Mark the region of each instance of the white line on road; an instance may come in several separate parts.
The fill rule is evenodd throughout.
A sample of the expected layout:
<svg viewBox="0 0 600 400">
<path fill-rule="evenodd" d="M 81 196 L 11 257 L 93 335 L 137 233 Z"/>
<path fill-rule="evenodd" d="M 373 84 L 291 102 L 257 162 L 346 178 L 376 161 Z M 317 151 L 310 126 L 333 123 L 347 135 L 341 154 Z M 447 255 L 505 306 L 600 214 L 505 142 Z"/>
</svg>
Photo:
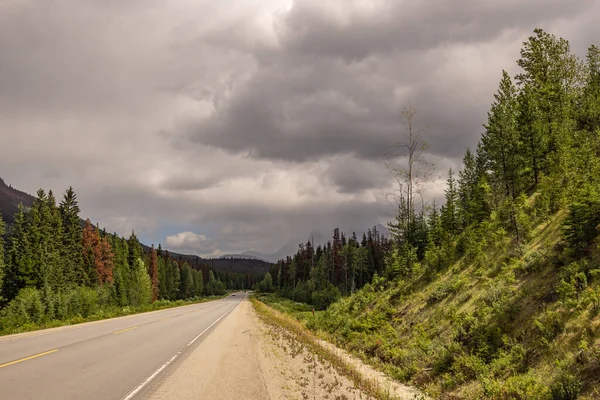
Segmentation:
<svg viewBox="0 0 600 400">
<path fill-rule="evenodd" d="M 224 314 L 216 320 L 208 327 L 198 335 L 191 341 L 189 342 L 187 346 L 189 347 L 190 346 L 207 331 L 218 322 L 233 310 L 239 303 L 239 302 L 235 305 Z"/>
<path fill-rule="evenodd" d="M 184 347 L 170 359 L 147 378 L 126 396 L 121 400 L 130 400 L 138 393 L 147 385 L 162 371 L 169 365 L 178 357 L 182 354 L 185 349 Z M 216 320 L 207 328 L 194 338 L 186 347 L 190 346 L 199 338 L 213 326 L 233 310 L 241 301 L 237 303 L 225 313 Z"/>
</svg>

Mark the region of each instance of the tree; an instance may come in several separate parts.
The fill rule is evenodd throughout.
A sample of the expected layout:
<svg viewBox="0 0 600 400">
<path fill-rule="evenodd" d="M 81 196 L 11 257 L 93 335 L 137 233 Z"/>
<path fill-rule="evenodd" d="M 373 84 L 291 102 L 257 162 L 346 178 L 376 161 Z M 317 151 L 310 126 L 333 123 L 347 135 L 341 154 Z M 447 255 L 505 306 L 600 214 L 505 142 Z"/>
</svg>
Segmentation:
<svg viewBox="0 0 600 400">
<path fill-rule="evenodd" d="M 488 122 L 484 126 L 486 130 L 481 139 L 482 146 L 494 179 L 503 189 L 505 197 L 514 200 L 520 192 L 518 180 L 520 170 L 519 149 L 519 138 L 517 126 L 517 112 L 518 108 L 517 95 L 517 90 L 507 72 L 503 71 L 502 78 L 498 92 L 494 95 L 495 99 L 488 114 Z"/>
<path fill-rule="evenodd" d="M 580 62 L 570 51 L 569 41 L 547 33 L 541 29 L 535 29 L 534 34 L 523 45 L 520 59 L 516 62 L 524 71 L 517 76 L 517 83 L 523 88 L 520 107 L 523 116 L 524 140 L 529 146 L 535 187 L 539 183 L 540 171 L 547 175 L 553 172 L 566 183 L 571 172 L 568 163 L 570 159 L 565 153 L 570 149 L 574 141 L 575 107 L 581 72 Z"/>
<path fill-rule="evenodd" d="M 202 271 L 200 271 L 192 270 L 193 274 L 194 292 L 196 296 L 202 296 L 204 290 L 203 277 Z"/>
<path fill-rule="evenodd" d="M 392 193 L 399 208 L 396 223 L 390 223 L 390 229 L 397 242 L 411 239 L 415 230 L 416 206 L 420 204 L 422 209 L 424 205 L 422 195 L 431 172 L 431 165 L 425 161 L 425 153 L 427 149 L 427 144 L 423 139 L 420 131 L 414 128 L 414 119 L 417 113 L 411 106 L 401 112 L 406 124 L 407 134 L 406 141 L 393 144 L 391 156 L 396 160 L 405 161 L 406 165 L 390 162 L 385 164 L 395 181 L 395 187 Z"/>
<path fill-rule="evenodd" d="M 96 260 L 101 252 L 100 245 L 100 238 L 90 220 L 86 219 L 82 235 L 83 268 L 85 272 L 84 284 L 90 286 L 95 285 L 100 279 L 98 275 Z"/>
<path fill-rule="evenodd" d="M 5 271 L 4 247 L 4 236 L 5 232 L 4 223 L 0 213 L 0 304 L 3 300 L 3 286 Z"/>
<path fill-rule="evenodd" d="M 80 209 L 78 203 L 77 196 L 72 187 L 68 187 L 59 206 L 59 211 L 62 222 L 62 259 L 65 265 L 63 269 L 65 276 L 65 280 L 78 284 L 83 284 L 85 274 L 83 270 L 82 230 L 79 215 Z"/>
<path fill-rule="evenodd" d="M 194 288 L 193 283 L 193 279 L 192 275 L 191 270 L 187 262 L 185 262 L 181 268 L 181 276 L 180 283 L 179 296 L 181 299 L 185 299 L 191 297 L 193 288 Z"/>
<path fill-rule="evenodd" d="M 593 44 L 588 50 L 586 57 L 585 74 L 583 92 L 579 107 L 578 124 L 579 129 L 584 130 L 597 136 L 600 135 L 600 48 Z"/>
<path fill-rule="evenodd" d="M 448 174 L 447 185 L 445 191 L 445 203 L 441 211 L 441 218 L 442 226 L 446 232 L 452 235 L 458 233 L 458 192 L 453 170 L 450 167 Z"/>
<path fill-rule="evenodd" d="M 143 261 L 139 257 L 134 263 L 134 267 L 132 272 L 132 282 L 129 293 L 129 300 L 131 305 L 136 306 L 141 306 L 149 304 L 152 300 L 152 284 Z"/>
<path fill-rule="evenodd" d="M 152 302 L 157 301 L 159 294 L 159 279 L 158 262 L 156 250 L 154 249 L 154 245 L 152 245 L 150 256 L 150 260 L 149 273 L 151 278 L 152 288 Z"/>
<path fill-rule="evenodd" d="M 128 240 L 128 248 L 129 252 L 128 257 L 128 263 L 132 269 L 137 259 L 142 257 L 143 250 L 139 241 L 136 236 L 133 230 Z"/>
<path fill-rule="evenodd" d="M 171 259 L 171 260 L 167 261 L 171 264 L 171 277 L 170 282 L 172 286 L 170 288 L 170 300 L 176 300 L 180 298 L 180 288 L 181 272 L 179 266 L 175 261 Z"/>
<path fill-rule="evenodd" d="M 23 205 L 19 204 L 17 213 L 15 215 L 11 235 L 9 239 L 8 256 L 8 267 L 5 272 L 4 288 L 3 292 L 7 300 L 11 300 L 16 296 L 20 289 L 30 286 L 35 286 L 36 282 L 36 273 L 31 254 L 31 249 Z"/>
</svg>

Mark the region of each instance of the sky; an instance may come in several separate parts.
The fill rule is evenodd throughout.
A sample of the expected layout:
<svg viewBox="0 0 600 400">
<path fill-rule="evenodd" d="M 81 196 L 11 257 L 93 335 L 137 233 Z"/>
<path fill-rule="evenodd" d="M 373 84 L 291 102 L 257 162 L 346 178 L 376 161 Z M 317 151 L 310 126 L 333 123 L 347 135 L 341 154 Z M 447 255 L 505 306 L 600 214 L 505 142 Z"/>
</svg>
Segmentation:
<svg viewBox="0 0 600 400">
<path fill-rule="evenodd" d="M 110 231 L 128 236 L 133 229 L 142 241 L 186 253 L 210 256 L 253 250 L 270 253 L 292 240 L 303 240 L 314 231 L 329 234 L 336 226 L 347 232 L 360 231 L 393 218 L 395 206 L 387 196 L 394 182 L 385 166 L 390 146 L 405 140 L 406 131 L 400 111 L 410 106 L 417 110 L 415 125 L 429 145 L 427 158 L 435 168 L 425 196 L 429 199 L 441 198 L 447 168 L 458 170 L 466 147 L 475 148 L 503 68 L 516 75 L 520 47 L 536 26 L 569 40 L 574 51 L 582 58 L 589 44 L 600 44 L 600 0 L 226 0 L 1 0 L 0 5 L 0 176 L 13 186 L 33 194 L 40 186 L 60 194 L 71 185 L 78 194 L 83 217 L 92 219 Z"/>
</svg>

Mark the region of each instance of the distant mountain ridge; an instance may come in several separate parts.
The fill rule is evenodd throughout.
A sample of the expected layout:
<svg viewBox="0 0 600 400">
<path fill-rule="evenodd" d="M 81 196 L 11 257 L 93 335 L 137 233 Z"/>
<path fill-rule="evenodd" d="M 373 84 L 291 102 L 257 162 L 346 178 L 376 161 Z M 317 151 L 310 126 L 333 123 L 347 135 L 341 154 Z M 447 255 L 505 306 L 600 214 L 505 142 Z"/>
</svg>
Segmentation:
<svg viewBox="0 0 600 400">
<path fill-rule="evenodd" d="M 25 208 L 29 208 L 33 205 L 34 197 L 29 194 L 14 188 L 10 185 L 7 185 L 4 180 L 0 177 L 0 214 L 4 222 L 9 225 L 13 224 L 15 214 L 18 210 L 19 203 L 22 203 Z"/>
</svg>

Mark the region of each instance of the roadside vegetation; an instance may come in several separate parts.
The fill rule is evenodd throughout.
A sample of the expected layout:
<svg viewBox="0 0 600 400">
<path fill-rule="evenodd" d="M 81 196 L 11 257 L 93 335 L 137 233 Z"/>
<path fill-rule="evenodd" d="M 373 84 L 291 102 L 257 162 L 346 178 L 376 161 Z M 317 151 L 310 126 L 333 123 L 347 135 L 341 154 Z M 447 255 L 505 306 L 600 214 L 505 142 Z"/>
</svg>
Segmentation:
<svg viewBox="0 0 600 400">
<path fill-rule="evenodd" d="M 143 247 L 133 232 L 127 239 L 93 226 L 89 220 L 82 224 L 76 193 L 69 187 L 58 206 L 53 194 L 40 189 L 30 210 L 20 206 L 11 226 L 6 228 L 0 217 L 0 335 L 118 316 L 176 306 L 224 295 L 227 289 L 246 289 L 251 283 L 248 276 L 241 274 L 221 274 L 205 265 L 191 265 L 179 258 L 171 257 L 168 251 Z"/>
<path fill-rule="evenodd" d="M 294 301 L 286 301 L 270 295 L 261 299 L 298 319 L 309 329 L 356 354 L 402 382 L 419 387 L 433 397 L 445 399 L 600 399 L 600 191 L 600 48 L 591 45 L 583 61 L 573 54 L 567 41 L 538 29 L 523 45 L 518 63 L 521 70 L 514 78 L 504 71 L 476 152 L 467 149 L 460 172 L 449 170 L 443 206 L 422 202 L 431 169 L 426 160 L 426 143 L 414 126 L 416 111 L 406 110 L 407 139 L 396 146 L 398 157 L 387 165 L 398 183 L 393 194 L 398 202 L 397 218 L 389 224 L 392 237 L 381 241 L 381 264 L 369 261 L 362 272 L 354 258 L 362 246 L 353 241 L 337 246 L 335 237 L 322 251 L 325 257 L 316 257 L 302 245 L 297 255 L 279 263 L 271 273 L 275 278 L 269 291 Z M 340 292 L 323 303 L 319 291 L 335 292 Z M 362 273 L 363 284 L 355 284 Z M 342 252 L 346 245 L 354 250 Z M 308 271 L 299 278 L 298 271 Z"/>
</svg>

